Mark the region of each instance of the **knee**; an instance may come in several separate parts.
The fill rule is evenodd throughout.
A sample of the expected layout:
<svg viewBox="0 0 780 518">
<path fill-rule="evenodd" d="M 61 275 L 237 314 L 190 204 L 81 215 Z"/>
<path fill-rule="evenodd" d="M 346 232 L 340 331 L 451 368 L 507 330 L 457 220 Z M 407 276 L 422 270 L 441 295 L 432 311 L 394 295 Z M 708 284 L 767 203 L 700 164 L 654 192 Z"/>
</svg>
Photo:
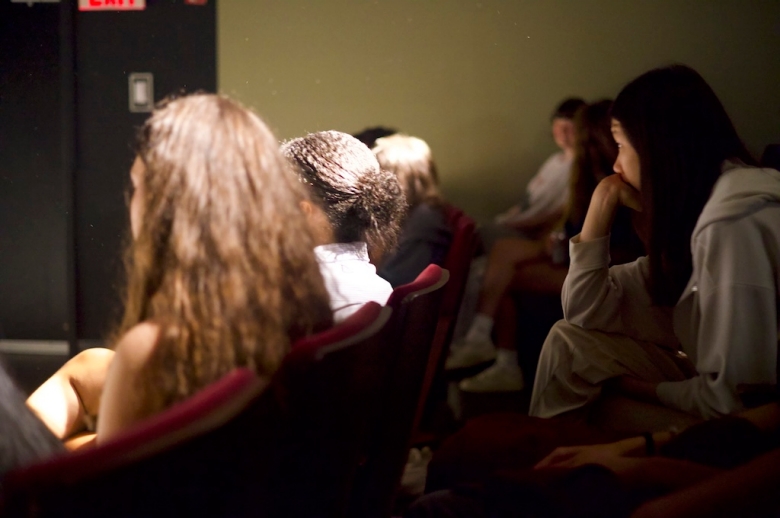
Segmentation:
<svg viewBox="0 0 780 518">
<path fill-rule="evenodd" d="M 103 372 L 107 369 L 114 355 L 114 351 L 106 348 L 91 348 L 82 351 L 66 362 L 61 371 L 62 372 L 72 377 L 78 377 L 84 373 L 89 372 Z"/>
<path fill-rule="evenodd" d="M 85 365 L 108 362 L 113 358 L 114 351 L 106 348 L 97 347 L 83 350 L 67 362 L 74 365 Z"/>
</svg>

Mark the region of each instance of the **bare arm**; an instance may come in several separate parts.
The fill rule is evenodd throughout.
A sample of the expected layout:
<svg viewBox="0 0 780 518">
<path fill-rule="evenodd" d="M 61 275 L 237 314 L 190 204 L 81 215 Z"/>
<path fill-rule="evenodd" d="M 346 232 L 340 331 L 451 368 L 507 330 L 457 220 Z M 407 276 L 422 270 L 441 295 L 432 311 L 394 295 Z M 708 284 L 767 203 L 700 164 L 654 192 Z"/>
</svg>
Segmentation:
<svg viewBox="0 0 780 518">
<path fill-rule="evenodd" d="M 580 236 L 580 242 L 586 242 L 606 236 L 610 233 L 618 207 L 624 205 L 635 210 L 641 210 L 641 203 L 638 191 L 623 181 L 620 175 L 612 175 L 605 178 L 599 183 L 592 196 Z"/>
<path fill-rule="evenodd" d="M 143 372 L 156 344 L 159 333 L 158 325 L 149 323 L 138 324 L 121 338 L 116 347 L 116 354 L 106 377 L 102 400 L 101 400 L 96 442 L 102 443 L 159 410 L 150 397 L 150 393 L 141 389 Z"/>
<path fill-rule="evenodd" d="M 85 423 L 89 417 L 97 415 L 102 392 L 109 366 L 114 356 L 114 351 L 102 348 L 94 348 L 83 351 L 68 361 L 51 377 L 27 398 L 27 405 L 46 425 L 58 439 L 66 439 L 76 433 L 87 430 Z"/>
</svg>

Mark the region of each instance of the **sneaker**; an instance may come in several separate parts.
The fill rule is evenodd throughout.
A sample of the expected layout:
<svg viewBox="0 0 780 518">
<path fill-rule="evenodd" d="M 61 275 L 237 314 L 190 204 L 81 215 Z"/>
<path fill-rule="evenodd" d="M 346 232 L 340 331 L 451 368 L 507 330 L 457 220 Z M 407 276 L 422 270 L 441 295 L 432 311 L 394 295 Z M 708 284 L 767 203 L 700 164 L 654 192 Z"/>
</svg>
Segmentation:
<svg viewBox="0 0 780 518">
<path fill-rule="evenodd" d="M 472 342 L 463 340 L 453 345 L 445 364 L 445 370 L 454 370 L 473 366 L 496 359 L 496 348 L 490 341 L 478 342 Z"/>
<path fill-rule="evenodd" d="M 521 391 L 524 387 L 524 381 L 522 372 L 519 366 L 515 365 L 509 365 L 496 363 L 473 377 L 462 380 L 458 385 L 461 391 L 476 393 L 508 392 Z"/>
</svg>

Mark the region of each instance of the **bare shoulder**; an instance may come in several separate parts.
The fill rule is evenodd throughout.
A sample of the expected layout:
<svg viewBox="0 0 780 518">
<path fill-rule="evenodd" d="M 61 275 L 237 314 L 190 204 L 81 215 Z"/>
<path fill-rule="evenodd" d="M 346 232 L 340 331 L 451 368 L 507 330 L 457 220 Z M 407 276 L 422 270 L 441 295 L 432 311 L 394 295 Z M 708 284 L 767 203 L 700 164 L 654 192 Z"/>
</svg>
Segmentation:
<svg viewBox="0 0 780 518">
<path fill-rule="evenodd" d="M 154 349 L 154 347 L 157 342 L 160 331 L 159 325 L 151 322 L 143 322 L 133 327 L 120 338 L 115 348 L 116 356 L 123 362 L 132 365 L 140 365 L 146 362 Z"/>
</svg>

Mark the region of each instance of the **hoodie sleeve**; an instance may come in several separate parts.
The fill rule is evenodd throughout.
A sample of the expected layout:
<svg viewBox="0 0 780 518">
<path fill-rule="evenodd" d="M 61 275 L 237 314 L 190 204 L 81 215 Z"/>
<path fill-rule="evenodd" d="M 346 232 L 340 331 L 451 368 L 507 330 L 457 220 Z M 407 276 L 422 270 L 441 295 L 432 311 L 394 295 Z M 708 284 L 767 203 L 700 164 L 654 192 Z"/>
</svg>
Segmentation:
<svg viewBox="0 0 780 518">
<path fill-rule="evenodd" d="M 732 413 L 743 408 L 739 393 L 752 387 L 776 384 L 778 331 L 777 326 L 777 308 L 773 261 L 764 238 L 766 233 L 749 217 L 738 220 L 711 224 L 696 237 L 694 258 L 696 286 L 692 287 L 694 300 L 690 321 L 677 324 L 691 326 L 689 334 L 695 338 L 695 351 L 691 355 L 699 375 L 686 381 L 660 383 L 656 393 L 664 404 L 706 418 Z"/>
<path fill-rule="evenodd" d="M 562 298 L 564 317 L 567 322 L 583 328 L 623 334 L 638 340 L 649 341 L 663 346 L 676 348 L 680 345 L 673 331 L 671 309 L 653 306 L 646 286 L 649 275 L 649 265 L 646 257 L 642 257 L 631 263 L 609 267 L 610 260 L 609 249 L 610 235 L 583 243 L 579 241 L 579 235 L 570 240 L 570 268 L 563 287 Z"/>
</svg>

